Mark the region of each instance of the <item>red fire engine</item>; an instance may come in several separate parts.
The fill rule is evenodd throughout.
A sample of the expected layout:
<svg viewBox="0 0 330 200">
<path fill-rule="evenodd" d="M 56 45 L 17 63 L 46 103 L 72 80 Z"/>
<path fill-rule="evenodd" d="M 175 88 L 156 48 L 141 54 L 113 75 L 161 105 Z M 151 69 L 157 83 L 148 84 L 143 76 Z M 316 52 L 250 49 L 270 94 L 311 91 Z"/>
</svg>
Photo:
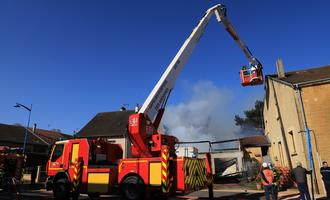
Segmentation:
<svg viewBox="0 0 330 200">
<path fill-rule="evenodd" d="M 20 150 L 21 149 L 6 147 L 8 146 L 0 146 L 0 188 L 5 189 L 16 189 L 16 185 L 21 179 L 23 175 L 23 170 L 25 162 L 25 157 Z"/>
<path fill-rule="evenodd" d="M 175 145 L 178 141 L 177 137 L 162 134 L 158 129 L 169 96 L 174 86 L 178 76 L 203 33 L 211 17 L 216 14 L 217 21 L 225 25 L 226 29 L 239 45 L 250 61 L 250 66 L 261 72 L 261 65 L 252 55 L 237 35 L 226 17 L 226 8 L 222 5 L 216 5 L 208 10 L 182 46 L 140 109 L 128 118 L 128 137 L 131 143 L 131 156 L 123 159 L 123 146 L 109 142 L 104 139 L 75 139 L 57 142 L 47 164 L 47 171 L 48 175 L 47 188 L 53 190 L 55 199 L 67 199 L 71 196 L 76 198 L 79 193 L 86 193 L 90 195 L 109 194 L 121 194 L 127 199 L 139 199 L 156 195 L 166 196 L 179 191 L 184 193 L 194 191 L 208 186 L 212 188 L 212 173 L 209 153 L 205 159 L 177 157 L 175 153 Z M 244 86 L 250 83 L 253 85 L 262 83 L 262 74 L 258 74 L 259 80 L 243 79 Z"/>
</svg>

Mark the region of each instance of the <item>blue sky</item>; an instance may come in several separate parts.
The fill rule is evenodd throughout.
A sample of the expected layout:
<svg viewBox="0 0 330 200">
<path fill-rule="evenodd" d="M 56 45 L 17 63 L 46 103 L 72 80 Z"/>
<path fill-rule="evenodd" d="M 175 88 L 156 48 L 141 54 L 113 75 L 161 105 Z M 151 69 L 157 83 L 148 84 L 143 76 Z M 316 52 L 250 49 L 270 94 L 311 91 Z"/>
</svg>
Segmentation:
<svg viewBox="0 0 330 200">
<path fill-rule="evenodd" d="M 265 74 L 276 73 L 275 63 L 276 57 L 282 57 L 286 71 L 290 71 L 310 67 L 326 65 L 330 63 L 328 48 L 330 42 L 329 33 L 330 5 L 329 1 L 264 1 L 260 0 L 242 1 L 211 1 L 206 0 L 182 1 L 75 1 L 17 1 L 0 1 L 0 87 L 1 91 L 0 114 L 0 123 L 12 124 L 17 123 L 26 124 L 27 114 L 26 110 L 12 108 L 16 102 L 28 105 L 33 103 L 31 123 L 37 123 L 40 128 L 51 129 L 55 128 L 69 134 L 81 128 L 98 112 L 115 111 L 123 104 L 129 104 L 131 108 L 137 103 L 142 104 L 167 66 L 189 34 L 208 8 L 218 3 L 225 3 L 228 8 L 228 16 L 239 34 L 254 54 L 263 64 Z M 169 102 L 170 107 L 190 100 L 192 87 L 200 81 L 210 82 L 222 90 L 230 91 L 231 98 L 227 104 L 228 121 L 233 120 L 233 115 L 251 107 L 256 99 L 263 99 L 263 86 L 244 88 L 240 86 L 238 72 L 240 68 L 247 60 L 236 44 L 216 21 L 212 19 L 204 35 L 181 74 Z"/>
</svg>

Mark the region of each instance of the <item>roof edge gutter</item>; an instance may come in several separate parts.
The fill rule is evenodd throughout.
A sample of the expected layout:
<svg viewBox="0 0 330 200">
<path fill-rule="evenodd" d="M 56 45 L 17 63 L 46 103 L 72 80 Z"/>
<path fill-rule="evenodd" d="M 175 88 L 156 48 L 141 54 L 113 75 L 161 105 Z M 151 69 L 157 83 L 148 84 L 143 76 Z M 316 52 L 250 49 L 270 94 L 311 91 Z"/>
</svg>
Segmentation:
<svg viewBox="0 0 330 200">
<path fill-rule="evenodd" d="M 293 85 L 300 87 L 298 86 L 303 87 L 304 87 L 317 84 L 321 84 L 330 82 L 330 78 L 326 78 L 322 79 L 310 81 L 303 82 L 295 84 Z"/>
<path fill-rule="evenodd" d="M 290 83 L 284 81 L 270 76 L 266 76 L 266 78 L 270 79 L 277 82 L 281 83 L 290 87 L 294 88 L 294 85 Z"/>
<path fill-rule="evenodd" d="M 265 76 L 268 78 L 272 80 L 283 84 L 293 88 L 295 89 L 298 88 L 305 87 L 317 84 L 322 84 L 330 82 L 330 78 L 326 78 L 317 80 L 307 81 L 293 84 L 291 83 L 286 82 L 282 80 L 275 78 L 271 76 Z"/>
</svg>

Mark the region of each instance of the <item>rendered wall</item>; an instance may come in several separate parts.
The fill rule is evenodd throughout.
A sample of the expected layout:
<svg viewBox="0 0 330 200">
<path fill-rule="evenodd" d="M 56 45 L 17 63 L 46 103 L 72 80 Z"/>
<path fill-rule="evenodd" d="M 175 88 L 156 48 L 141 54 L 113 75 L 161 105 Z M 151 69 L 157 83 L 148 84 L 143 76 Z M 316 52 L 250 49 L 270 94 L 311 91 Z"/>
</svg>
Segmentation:
<svg viewBox="0 0 330 200">
<path fill-rule="evenodd" d="M 303 124 L 301 120 L 299 104 L 296 91 L 291 87 L 278 82 L 268 79 L 267 83 L 265 99 L 264 112 L 265 134 L 269 139 L 271 143 L 271 147 L 269 149 L 270 156 L 275 165 L 290 167 L 295 167 L 298 161 L 302 162 L 303 166 L 307 166 L 306 156 L 305 151 L 306 151 L 305 144 L 304 133 L 300 132 L 303 130 Z"/>
</svg>

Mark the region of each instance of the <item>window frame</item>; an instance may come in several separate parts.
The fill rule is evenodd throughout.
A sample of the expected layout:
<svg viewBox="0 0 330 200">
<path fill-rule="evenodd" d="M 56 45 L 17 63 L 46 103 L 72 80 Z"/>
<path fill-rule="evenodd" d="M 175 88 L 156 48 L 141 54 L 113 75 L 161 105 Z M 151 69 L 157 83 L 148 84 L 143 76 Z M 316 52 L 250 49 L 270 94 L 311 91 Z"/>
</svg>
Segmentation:
<svg viewBox="0 0 330 200">
<path fill-rule="evenodd" d="M 52 162 L 56 162 L 62 155 L 63 157 L 64 148 L 64 144 L 56 144 L 53 149 L 53 150 L 50 161 Z M 60 155 L 55 158 L 57 159 L 54 158 L 56 154 L 56 148 L 59 148 L 57 147 L 62 147 L 61 154 Z"/>
</svg>

